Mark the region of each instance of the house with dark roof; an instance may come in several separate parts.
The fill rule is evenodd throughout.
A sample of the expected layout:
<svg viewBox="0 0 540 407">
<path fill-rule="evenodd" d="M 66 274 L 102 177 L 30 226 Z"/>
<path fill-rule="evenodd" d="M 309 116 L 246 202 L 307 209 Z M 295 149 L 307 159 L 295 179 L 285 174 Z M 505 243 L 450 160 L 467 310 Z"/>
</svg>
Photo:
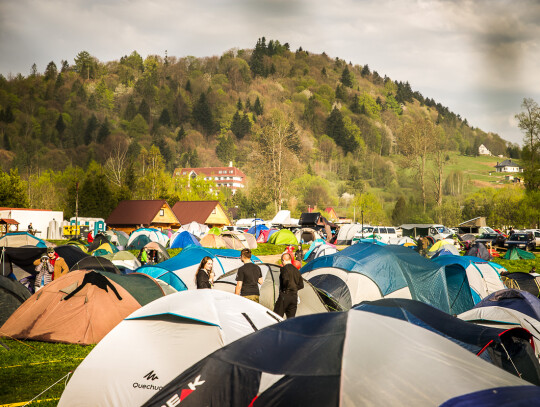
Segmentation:
<svg viewBox="0 0 540 407">
<path fill-rule="evenodd" d="M 498 161 L 495 167 L 496 168 L 496 172 L 507 172 L 512 173 L 523 172 L 523 168 L 516 163 L 515 163 L 510 160 L 505 160 L 499 163 Z"/>
<path fill-rule="evenodd" d="M 194 221 L 201 224 L 204 224 L 210 227 L 220 227 L 233 225 L 219 201 L 179 201 L 173 206 L 172 210 L 181 224 L 187 224 Z"/>
<path fill-rule="evenodd" d="M 141 225 L 145 227 L 156 228 L 162 230 L 171 228 L 178 229 L 181 224 L 168 204 L 166 200 L 126 200 L 120 202 L 106 220 L 107 226 L 129 233 L 134 230 L 138 229 Z"/>
</svg>

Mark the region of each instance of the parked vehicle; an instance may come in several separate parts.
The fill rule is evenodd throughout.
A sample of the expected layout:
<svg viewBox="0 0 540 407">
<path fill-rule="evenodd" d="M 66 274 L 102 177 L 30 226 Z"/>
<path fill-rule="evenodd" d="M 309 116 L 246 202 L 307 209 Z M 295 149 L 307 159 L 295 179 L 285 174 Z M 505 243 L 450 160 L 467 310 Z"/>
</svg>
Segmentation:
<svg viewBox="0 0 540 407">
<path fill-rule="evenodd" d="M 532 233 L 518 232 L 520 233 L 515 233 L 508 237 L 504 244 L 505 247 L 510 248 L 515 247 L 529 251 L 530 250 L 534 250 L 536 247 L 536 243 L 535 238 Z"/>
<path fill-rule="evenodd" d="M 486 244 L 486 243 L 490 243 L 492 247 L 498 246 L 499 247 L 504 247 L 505 238 L 502 234 L 496 233 L 484 233 L 479 237 L 475 239 L 475 242 L 480 242 Z"/>
<path fill-rule="evenodd" d="M 535 240 L 536 249 L 540 247 L 540 230 L 538 229 L 528 229 L 523 232 L 532 233 Z"/>
<path fill-rule="evenodd" d="M 374 234 L 380 237 L 382 242 L 386 243 L 390 243 L 391 239 L 395 240 L 399 237 L 397 228 L 390 226 L 364 226 L 363 231 L 356 233 L 353 239 L 353 243 L 354 243 L 364 237 L 370 236 Z"/>
<path fill-rule="evenodd" d="M 436 240 L 441 240 L 450 237 L 454 235 L 453 231 L 443 225 L 437 224 L 405 224 L 400 226 L 403 231 L 403 236 L 408 236 L 416 239 L 420 236 L 432 236 Z"/>
</svg>

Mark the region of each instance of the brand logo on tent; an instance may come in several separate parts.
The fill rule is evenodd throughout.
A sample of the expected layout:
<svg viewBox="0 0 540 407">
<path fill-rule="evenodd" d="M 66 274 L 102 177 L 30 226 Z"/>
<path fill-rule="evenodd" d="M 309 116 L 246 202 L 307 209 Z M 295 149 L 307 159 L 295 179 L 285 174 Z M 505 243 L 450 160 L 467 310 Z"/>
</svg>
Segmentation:
<svg viewBox="0 0 540 407">
<path fill-rule="evenodd" d="M 148 380 L 153 380 L 151 381 L 158 379 L 158 377 L 154 372 L 153 370 L 151 371 L 142 377 Z"/>
<path fill-rule="evenodd" d="M 195 391 L 197 386 L 204 384 L 205 382 L 204 380 L 200 381 L 201 375 L 198 375 L 193 382 L 188 383 L 188 389 L 182 389 L 180 394 L 177 393 L 167 400 L 165 404 L 161 407 L 172 407 L 176 406 L 194 391 Z"/>
</svg>

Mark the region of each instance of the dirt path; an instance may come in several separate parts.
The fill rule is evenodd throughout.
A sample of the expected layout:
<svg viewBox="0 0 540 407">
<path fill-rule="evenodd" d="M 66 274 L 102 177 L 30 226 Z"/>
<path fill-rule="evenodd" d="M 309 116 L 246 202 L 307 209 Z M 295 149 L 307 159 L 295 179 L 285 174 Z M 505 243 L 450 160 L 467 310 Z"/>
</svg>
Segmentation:
<svg viewBox="0 0 540 407">
<path fill-rule="evenodd" d="M 275 255 L 268 255 L 256 256 L 264 263 L 277 264 L 281 257 L 281 254 L 277 254 Z"/>
</svg>

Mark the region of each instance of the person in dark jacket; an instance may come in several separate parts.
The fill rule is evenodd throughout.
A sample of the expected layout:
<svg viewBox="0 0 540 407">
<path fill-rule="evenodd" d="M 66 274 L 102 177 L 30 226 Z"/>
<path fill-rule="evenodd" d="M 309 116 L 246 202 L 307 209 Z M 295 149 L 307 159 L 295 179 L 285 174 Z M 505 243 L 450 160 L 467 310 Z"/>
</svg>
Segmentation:
<svg viewBox="0 0 540 407">
<path fill-rule="evenodd" d="M 251 258 L 252 254 L 250 249 L 244 248 L 241 252 L 241 260 L 244 264 L 238 270 L 236 278 L 237 283 L 235 289 L 235 294 L 244 297 L 253 301 L 259 303 L 259 295 L 260 297 L 259 285 L 263 285 L 262 272 L 260 267 L 252 263 Z"/>
<path fill-rule="evenodd" d="M 214 273 L 213 270 L 213 261 L 211 257 L 205 256 L 201 261 L 196 276 L 196 281 L 197 289 L 211 289 L 213 286 Z"/>
<path fill-rule="evenodd" d="M 281 316 L 286 315 L 287 318 L 293 318 L 296 314 L 298 302 L 298 291 L 304 287 L 302 278 L 299 271 L 292 263 L 292 256 L 288 253 L 284 253 L 281 258 L 283 266 L 281 268 L 279 280 L 280 280 L 280 287 L 279 295 L 274 308 L 274 312 Z"/>
</svg>

